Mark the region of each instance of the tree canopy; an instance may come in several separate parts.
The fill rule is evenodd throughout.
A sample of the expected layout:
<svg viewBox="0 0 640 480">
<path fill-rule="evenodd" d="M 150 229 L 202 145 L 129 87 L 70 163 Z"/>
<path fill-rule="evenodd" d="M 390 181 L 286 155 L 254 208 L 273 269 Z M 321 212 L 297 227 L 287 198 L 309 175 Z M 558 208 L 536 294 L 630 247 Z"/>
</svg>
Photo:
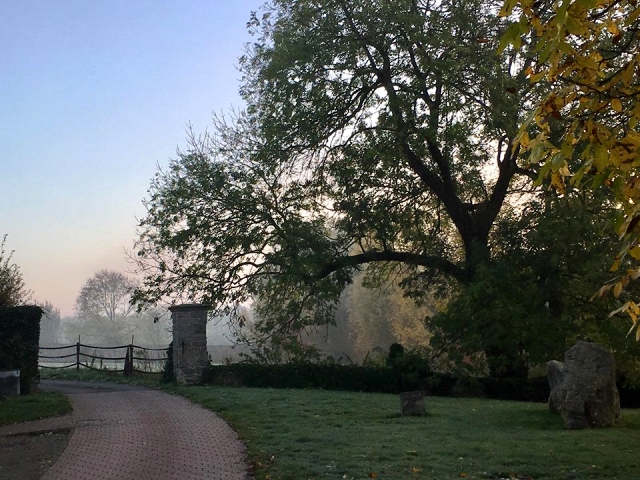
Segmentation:
<svg viewBox="0 0 640 480">
<path fill-rule="evenodd" d="M 560 193 L 564 193 L 566 181 L 586 188 L 596 189 L 602 185 L 609 187 L 616 196 L 622 215 L 616 227 L 619 234 L 625 241 L 611 270 L 621 274 L 601 290 L 601 295 L 611 291 L 617 298 L 630 281 L 640 277 L 640 242 L 640 181 L 638 177 L 640 137 L 637 128 L 640 117 L 640 84 L 638 78 L 640 63 L 640 8 L 635 1 L 619 0 L 568 0 L 552 3 L 523 0 L 509 0 L 503 5 L 502 15 L 521 14 L 519 21 L 512 23 L 502 45 L 512 42 L 517 49 L 523 36 L 535 37 L 538 47 L 533 53 L 533 61 L 527 73 L 532 82 L 546 81 L 550 86 L 550 93 L 540 101 L 531 118 L 531 123 L 520 134 L 518 144 L 530 151 L 530 162 L 542 164 L 541 175 L 548 175 Z M 636 324 L 640 315 L 640 305 L 631 300 L 622 305 Z M 620 270 L 626 256 L 634 259 L 634 265 Z M 640 339 L 640 329 L 635 334 Z"/>
<path fill-rule="evenodd" d="M 520 167 L 518 149 L 512 148 L 533 90 L 525 77 L 526 66 L 518 52 L 495 53 L 505 25 L 496 14 L 500 6 L 489 1 L 408 1 L 283 0 L 274 2 L 252 17 L 249 26 L 256 39 L 240 62 L 243 78 L 241 90 L 248 109 L 230 119 L 218 118 L 213 136 L 192 137 L 191 147 L 154 178 L 141 226 L 136 259 L 146 278 L 134 297 L 142 303 L 179 295 L 227 309 L 257 296 L 265 317 L 265 333 L 298 331 L 302 326 L 330 322 L 334 303 L 357 270 L 365 265 L 387 275 L 399 268 L 408 277 L 404 286 L 415 293 L 437 278 L 469 283 L 478 267 L 491 257 L 490 233 L 503 205 L 531 174 Z"/>
</svg>

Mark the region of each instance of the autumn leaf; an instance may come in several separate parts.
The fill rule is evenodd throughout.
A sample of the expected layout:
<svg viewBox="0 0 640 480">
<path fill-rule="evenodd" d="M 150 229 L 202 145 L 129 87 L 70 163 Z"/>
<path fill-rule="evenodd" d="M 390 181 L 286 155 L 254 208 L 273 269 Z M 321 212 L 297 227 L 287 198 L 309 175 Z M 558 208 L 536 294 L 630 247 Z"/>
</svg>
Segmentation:
<svg viewBox="0 0 640 480">
<path fill-rule="evenodd" d="M 637 127 L 640 123 L 640 83 L 637 78 L 640 67 L 640 39 L 636 33 L 636 23 L 640 16 L 640 5 L 637 1 L 619 0 L 564 0 L 550 4 L 551 12 L 533 8 L 530 0 L 505 0 L 500 15 L 515 19 L 517 6 L 522 14 L 518 21 L 511 24 L 500 43 L 502 49 L 509 45 L 519 50 L 522 35 L 536 36 L 537 50 L 525 73 L 533 84 L 547 79 L 548 95 L 539 102 L 532 115 L 523 125 L 519 136 L 521 149 L 529 152 L 530 163 L 542 163 L 538 184 L 549 178 L 553 187 L 561 194 L 565 192 L 567 180 L 574 188 L 595 189 L 605 186 L 614 194 L 624 219 L 619 232 L 625 241 L 611 270 L 619 277 L 601 289 L 595 296 L 612 295 L 618 298 L 631 280 L 639 278 L 640 265 L 619 272 L 620 258 L 640 262 L 640 140 L 636 141 Z M 636 328 L 640 313 L 628 305 L 621 310 L 628 314 Z M 525 137 L 523 132 L 536 125 L 537 136 Z M 640 329 L 635 336 L 640 339 Z"/>
</svg>

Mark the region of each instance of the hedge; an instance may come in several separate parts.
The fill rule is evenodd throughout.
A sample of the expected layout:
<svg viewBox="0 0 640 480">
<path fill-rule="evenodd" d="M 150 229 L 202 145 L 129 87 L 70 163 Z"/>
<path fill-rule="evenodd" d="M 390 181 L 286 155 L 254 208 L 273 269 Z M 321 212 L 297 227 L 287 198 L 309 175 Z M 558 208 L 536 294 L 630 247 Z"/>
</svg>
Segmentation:
<svg viewBox="0 0 640 480">
<path fill-rule="evenodd" d="M 211 385 L 226 386 L 240 386 L 262 388 L 319 388 L 329 390 L 337 390 L 388 393 L 397 393 L 410 390 L 424 390 L 428 395 L 458 397 L 475 397 L 517 401 L 546 402 L 550 392 L 547 376 L 528 379 L 516 378 L 490 378 L 456 377 L 452 375 L 432 372 L 427 372 L 417 377 L 408 376 L 398 377 L 403 374 L 389 367 L 377 367 L 352 365 L 300 363 L 280 364 L 272 365 L 249 363 L 238 363 L 227 365 L 208 365 L 203 376 L 203 383 Z M 622 377 L 618 383 L 621 408 L 640 408 L 640 388 L 628 385 Z"/>
<path fill-rule="evenodd" d="M 16 307 L 0 307 L 0 370 L 14 370 L 19 369 L 21 373 L 20 383 L 21 393 L 26 394 L 31 393 L 32 385 L 38 381 L 38 363 L 40 328 L 40 322 L 43 312 L 42 308 L 35 306 L 20 306 Z"/>
<path fill-rule="evenodd" d="M 353 365 L 300 363 L 277 364 L 272 365 L 249 363 L 237 363 L 237 364 L 214 366 L 210 364 L 203 374 L 203 383 L 217 385 L 244 386 L 262 388 L 320 388 L 330 390 L 339 390 L 392 393 L 396 391 L 396 381 L 391 369 Z"/>
<path fill-rule="evenodd" d="M 424 390 L 427 394 L 436 396 L 481 397 L 506 400 L 514 400 L 544 402 L 549 397 L 549 388 L 546 377 L 531 379 L 497 379 L 462 377 L 458 378 L 451 375 L 431 372 L 408 381 L 406 377 L 401 380 L 392 368 L 351 365 L 329 364 L 296 363 L 271 365 L 248 363 L 240 363 L 228 365 L 209 365 L 204 373 L 203 383 L 222 386 L 239 386 L 263 388 L 320 388 L 330 390 L 339 390 L 386 393 L 397 393 L 401 390 Z"/>
</svg>

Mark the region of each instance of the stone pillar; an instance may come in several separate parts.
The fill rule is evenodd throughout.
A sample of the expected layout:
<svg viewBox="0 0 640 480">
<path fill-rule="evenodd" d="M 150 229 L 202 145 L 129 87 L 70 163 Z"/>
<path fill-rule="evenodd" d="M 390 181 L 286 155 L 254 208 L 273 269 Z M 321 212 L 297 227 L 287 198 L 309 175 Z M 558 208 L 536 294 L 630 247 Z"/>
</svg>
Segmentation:
<svg viewBox="0 0 640 480">
<path fill-rule="evenodd" d="M 206 332 L 207 312 L 211 306 L 200 304 L 184 304 L 170 307 L 173 324 L 173 360 L 174 372 L 177 383 L 182 384 L 196 384 L 201 382 L 203 373 L 208 361 Z"/>
</svg>

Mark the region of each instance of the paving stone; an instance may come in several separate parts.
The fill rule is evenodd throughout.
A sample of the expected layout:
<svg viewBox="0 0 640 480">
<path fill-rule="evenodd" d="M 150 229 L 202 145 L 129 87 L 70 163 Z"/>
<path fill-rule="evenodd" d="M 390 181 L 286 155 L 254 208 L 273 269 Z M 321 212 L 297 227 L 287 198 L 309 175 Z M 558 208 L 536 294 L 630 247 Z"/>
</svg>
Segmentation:
<svg viewBox="0 0 640 480">
<path fill-rule="evenodd" d="M 43 475 L 43 480 L 99 480 L 192 479 L 231 480 L 248 478 L 244 446 L 234 431 L 216 414 L 181 397 L 145 388 L 99 388 L 88 386 L 84 388 L 81 382 L 47 382 L 45 388 L 76 393 L 68 393 L 73 405 L 72 423 L 74 432 L 65 451 L 56 463 Z"/>
</svg>

